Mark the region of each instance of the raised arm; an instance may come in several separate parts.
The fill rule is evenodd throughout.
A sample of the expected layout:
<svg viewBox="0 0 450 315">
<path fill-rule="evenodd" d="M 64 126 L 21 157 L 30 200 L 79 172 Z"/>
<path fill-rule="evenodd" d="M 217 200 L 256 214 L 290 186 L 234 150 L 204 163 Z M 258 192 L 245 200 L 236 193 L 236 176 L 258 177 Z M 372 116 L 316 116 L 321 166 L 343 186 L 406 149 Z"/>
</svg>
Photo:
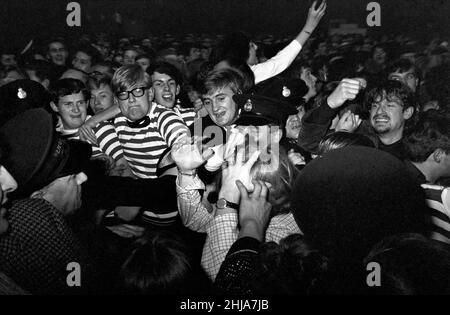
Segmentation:
<svg viewBox="0 0 450 315">
<path fill-rule="evenodd" d="M 255 84 L 261 82 L 279 74 L 291 65 L 301 50 L 303 46 L 309 38 L 319 23 L 326 11 L 326 2 L 324 1 L 316 10 L 315 8 L 316 2 L 313 3 L 308 12 L 307 20 L 303 28 L 293 41 L 277 54 L 277 55 L 263 63 L 261 63 L 251 66 L 251 68 L 255 75 Z"/>
</svg>

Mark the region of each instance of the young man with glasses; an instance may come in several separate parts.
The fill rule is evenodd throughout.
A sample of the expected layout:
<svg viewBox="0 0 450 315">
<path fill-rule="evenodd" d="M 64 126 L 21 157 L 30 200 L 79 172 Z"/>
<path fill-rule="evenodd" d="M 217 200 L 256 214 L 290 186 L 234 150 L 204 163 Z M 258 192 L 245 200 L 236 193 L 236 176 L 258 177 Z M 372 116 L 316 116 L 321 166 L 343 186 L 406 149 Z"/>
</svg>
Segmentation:
<svg viewBox="0 0 450 315">
<path fill-rule="evenodd" d="M 156 178 L 156 174 L 157 164 L 162 153 L 183 137 L 190 134 L 184 122 L 177 114 L 161 105 L 152 102 L 154 95 L 154 91 L 151 85 L 151 79 L 149 75 L 143 71 L 139 65 L 127 65 L 118 69 L 113 78 L 111 84 L 115 98 L 115 102 L 119 105 L 120 113 L 112 121 L 118 138 L 123 149 L 125 157 L 129 164 L 134 175 L 139 178 Z M 103 121 L 96 128 L 96 129 L 109 122 Z"/>
</svg>

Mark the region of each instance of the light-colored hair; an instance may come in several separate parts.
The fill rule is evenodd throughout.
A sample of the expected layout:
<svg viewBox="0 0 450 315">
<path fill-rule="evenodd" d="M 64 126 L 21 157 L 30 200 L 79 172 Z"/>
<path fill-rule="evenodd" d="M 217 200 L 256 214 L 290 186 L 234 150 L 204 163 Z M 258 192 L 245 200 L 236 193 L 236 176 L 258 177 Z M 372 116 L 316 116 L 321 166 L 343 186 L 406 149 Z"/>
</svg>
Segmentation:
<svg viewBox="0 0 450 315">
<path fill-rule="evenodd" d="M 263 159 L 260 157 L 251 169 L 251 179 L 267 182 L 271 184 L 272 188 L 270 189 L 269 200 L 272 206 L 272 216 L 277 214 L 289 212 L 291 204 L 291 192 L 296 178 L 299 172 L 289 159 L 285 149 L 280 145 L 279 150 L 268 150 L 270 159 L 266 158 Z"/>
<path fill-rule="evenodd" d="M 123 92 L 121 91 L 126 91 L 138 85 L 147 87 L 151 87 L 151 77 L 144 71 L 142 69 L 138 64 L 134 64 L 132 65 L 126 65 L 119 68 L 115 73 L 111 81 L 111 85 L 114 93 Z"/>
</svg>

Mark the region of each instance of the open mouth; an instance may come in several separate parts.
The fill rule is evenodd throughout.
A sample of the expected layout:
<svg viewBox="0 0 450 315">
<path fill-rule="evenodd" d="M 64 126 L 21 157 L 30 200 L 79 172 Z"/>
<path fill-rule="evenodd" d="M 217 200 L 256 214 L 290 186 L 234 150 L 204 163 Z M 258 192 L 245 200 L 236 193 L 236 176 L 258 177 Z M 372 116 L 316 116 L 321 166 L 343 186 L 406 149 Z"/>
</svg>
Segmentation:
<svg viewBox="0 0 450 315">
<path fill-rule="evenodd" d="M 173 101 L 173 97 L 172 94 L 165 94 L 167 95 L 162 95 L 162 99 L 167 102 L 169 102 Z"/>
<path fill-rule="evenodd" d="M 215 116 L 218 120 L 219 119 L 223 118 L 226 113 L 227 112 L 222 112 L 215 114 Z"/>
</svg>

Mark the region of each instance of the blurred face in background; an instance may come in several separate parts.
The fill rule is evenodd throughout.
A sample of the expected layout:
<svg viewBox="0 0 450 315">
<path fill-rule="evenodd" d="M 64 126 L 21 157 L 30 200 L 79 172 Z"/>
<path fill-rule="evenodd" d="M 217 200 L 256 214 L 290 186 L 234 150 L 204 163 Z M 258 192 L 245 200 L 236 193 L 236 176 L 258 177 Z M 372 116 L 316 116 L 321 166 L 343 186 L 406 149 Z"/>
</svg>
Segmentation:
<svg viewBox="0 0 450 315">
<path fill-rule="evenodd" d="M 60 42 L 51 42 L 49 46 L 48 54 L 50 61 L 56 65 L 65 66 L 66 60 L 68 56 L 68 53 L 64 45 Z"/>
</svg>

